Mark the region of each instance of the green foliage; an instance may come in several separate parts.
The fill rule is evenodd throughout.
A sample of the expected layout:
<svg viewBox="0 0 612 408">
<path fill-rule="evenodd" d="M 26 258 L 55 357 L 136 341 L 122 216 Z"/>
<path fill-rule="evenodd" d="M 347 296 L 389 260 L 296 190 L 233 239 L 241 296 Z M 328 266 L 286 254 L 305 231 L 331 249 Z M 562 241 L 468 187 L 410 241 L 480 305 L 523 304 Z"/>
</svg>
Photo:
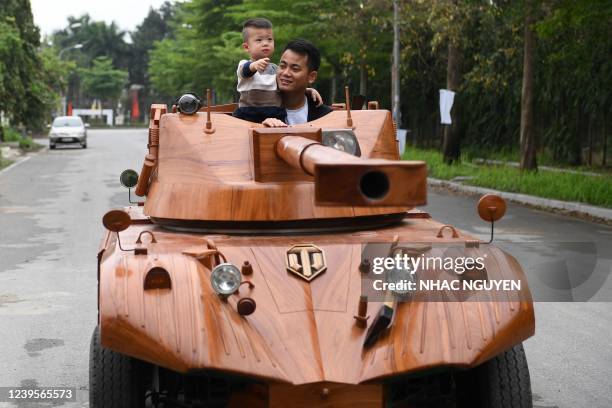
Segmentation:
<svg viewBox="0 0 612 408">
<path fill-rule="evenodd" d="M 33 140 L 30 136 L 22 138 L 19 141 L 19 147 L 24 150 L 30 150 L 36 147 L 37 145 Z"/>
<path fill-rule="evenodd" d="M 32 128 L 40 126 L 46 114 L 45 108 L 44 81 L 43 73 L 39 69 L 41 62 L 36 50 L 39 45 L 39 31 L 33 22 L 29 0 L 4 0 L 0 9 L 0 111 L 4 112 L 16 123 L 23 123 Z"/>
<path fill-rule="evenodd" d="M 17 142 L 21 140 L 22 138 L 21 134 L 16 130 L 10 127 L 3 127 L 4 141 L 7 142 Z"/>
<path fill-rule="evenodd" d="M 93 67 L 80 70 L 83 80 L 83 87 L 89 94 L 104 101 L 112 101 L 120 97 L 121 92 L 127 81 L 128 74 L 127 71 L 120 70 L 113 68 L 112 61 L 107 57 L 99 57 L 93 60 Z"/>
<path fill-rule="evenodd" d="M 108 24 L 102 21 L 92 21 L 88 13 L 77 18 L 73 17 L 68 17 L 68 23 L 66 28 L 55 32 L 52 37 L 52 42 L 58 53 L 63 51 L 63 58 L 74 60 L 79 67 L 90 67 L 94 60 L 99 57 L 107 57 L 112 60 L 116 68 L 126 68 L 129 64 L 129 48 L 124 39 L 126 32 L 120 30 L 115 23 Z M 81 44 L 83 48 L 77 49 L 72 47 L 77 44 Z"/>
<path fill-rule="evenodd" d="M 518 168 L 503 166 L 478 166 L 466 164 L 456 164 L 448 165 L 443 162 L 441 154 L 437 151 L 413 148 L 409 146 L 403 158 L 407 160 L 422 160 L 427 163 L 429 176 L 435 178 L 449 180 L 459 176 L 472 177 L 463 183 L 471 185 L 496 189 L 503 191 L 513 192 L 567 201 L 576 201 L 604 207 L 612 208 L 612 178 L 604 176 L 592 176 L 582 173 L 577 174 L 571 173 L 541 170 L 537 172 L 521 172 Z"/>
<path fill-rule="evenodd" d="M 147 72 L 149 61 L 149 52 L 153 47 L 154 43 L 170 36 L 171 32 L 170 22 L 175 12 L 175 6 L 169 2 L 165 2 L 158 11 L 151 7 L 148 14 L 140 25 L 138 25 L 135 31 L 130 34 L 132 41 L 130 48 L 129 67 L 129 79 L 131 83 L 140 84 L 147 86 L 149 84 Z"/>
</svg>

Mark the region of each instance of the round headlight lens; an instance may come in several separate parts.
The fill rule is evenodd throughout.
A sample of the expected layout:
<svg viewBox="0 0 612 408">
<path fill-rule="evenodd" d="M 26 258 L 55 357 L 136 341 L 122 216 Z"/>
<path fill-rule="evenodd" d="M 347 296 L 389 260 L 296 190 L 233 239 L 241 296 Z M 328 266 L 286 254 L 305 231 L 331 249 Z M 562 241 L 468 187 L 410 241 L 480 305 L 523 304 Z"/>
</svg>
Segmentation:
<svg viewBox="0 0 612 408">
<path fill-rule="evenodd" d="M 357 139 L 353 132 L 349 130 L 329 130 L 327 131 L 323 131 L 322 140 L 323 145 L 331 147 L 337 150 L 345 152 L 356 156 L 360 156 L 360 151 Z"/>
<path fill-rule="evenodd" d="M 184 114 L 191 115 L 197 113 L 201 106 L 201 101 L 199 97 L 195 94 L 191 93 L 188 93 L 183 95 L 178 99 L 177 104 L 179 112 Z"/>
<path fill-rule="evenodd" d="M 223 263 L 216 266 L 211 273 L 211 284 L 216 293 L 223 295 L 229 295 L 235 292 L 241 284 L 241 274 L 239 269 L 231 263 Z"/>
</svg>

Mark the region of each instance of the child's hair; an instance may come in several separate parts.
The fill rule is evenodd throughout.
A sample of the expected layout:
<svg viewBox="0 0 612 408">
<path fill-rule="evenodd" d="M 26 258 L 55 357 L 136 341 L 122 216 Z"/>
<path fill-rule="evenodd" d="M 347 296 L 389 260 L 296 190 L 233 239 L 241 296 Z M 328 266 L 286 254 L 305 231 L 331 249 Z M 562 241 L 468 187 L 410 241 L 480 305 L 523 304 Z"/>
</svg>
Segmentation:
<svg viewBox="0 0 612 408">
<path fill-rule="evenodd" d="M 262 18 L 253 18 L 247 20 L 243 23 L 243 27 L 242 32 L 243 42 L 247 42 L 248 38 L 248 28 L 271 29 L 272 29 L 272 23 L 268 19 Z"/>
</svg>

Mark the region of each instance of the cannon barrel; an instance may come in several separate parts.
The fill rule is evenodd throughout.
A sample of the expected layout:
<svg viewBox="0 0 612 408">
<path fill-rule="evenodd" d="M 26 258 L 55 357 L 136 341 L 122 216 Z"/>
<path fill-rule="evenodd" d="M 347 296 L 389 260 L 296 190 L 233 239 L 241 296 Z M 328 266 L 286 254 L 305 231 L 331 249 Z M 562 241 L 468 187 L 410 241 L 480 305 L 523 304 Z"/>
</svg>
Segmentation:
<svg viewBox="0 0 612 408">
<path fill-rule="evenodd" d="M 360 158 L 324 145 L 314 140 L 299 136 L 286 135 L 280 138 L 275 147 L 277 156 L 289 165 L 315 178 L 315 201 L 317 205 L 388 206 L 407 206 L 424 205 L 426 201 L 426 164 L 421 161 L 409 161 Z"/>
</svg>

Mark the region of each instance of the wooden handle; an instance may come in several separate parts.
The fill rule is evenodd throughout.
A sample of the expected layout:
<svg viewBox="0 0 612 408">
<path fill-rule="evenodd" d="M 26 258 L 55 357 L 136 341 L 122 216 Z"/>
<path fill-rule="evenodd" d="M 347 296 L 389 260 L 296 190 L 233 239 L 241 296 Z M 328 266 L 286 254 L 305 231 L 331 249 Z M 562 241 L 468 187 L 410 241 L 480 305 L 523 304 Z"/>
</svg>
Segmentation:
<svg viewBox="0 0 612 408">
<path fill-rule="evenodd" d="M 139 176 L 137 185 L 135 190 L 135 194 L 141 197 L 145 196 L 148 192 L 149 185 L 149 181 L 152 171 L 155 166 L 155 157 L 150 154 L 145 156 L 145 158 L 140 176 Z"/>
</svg>

